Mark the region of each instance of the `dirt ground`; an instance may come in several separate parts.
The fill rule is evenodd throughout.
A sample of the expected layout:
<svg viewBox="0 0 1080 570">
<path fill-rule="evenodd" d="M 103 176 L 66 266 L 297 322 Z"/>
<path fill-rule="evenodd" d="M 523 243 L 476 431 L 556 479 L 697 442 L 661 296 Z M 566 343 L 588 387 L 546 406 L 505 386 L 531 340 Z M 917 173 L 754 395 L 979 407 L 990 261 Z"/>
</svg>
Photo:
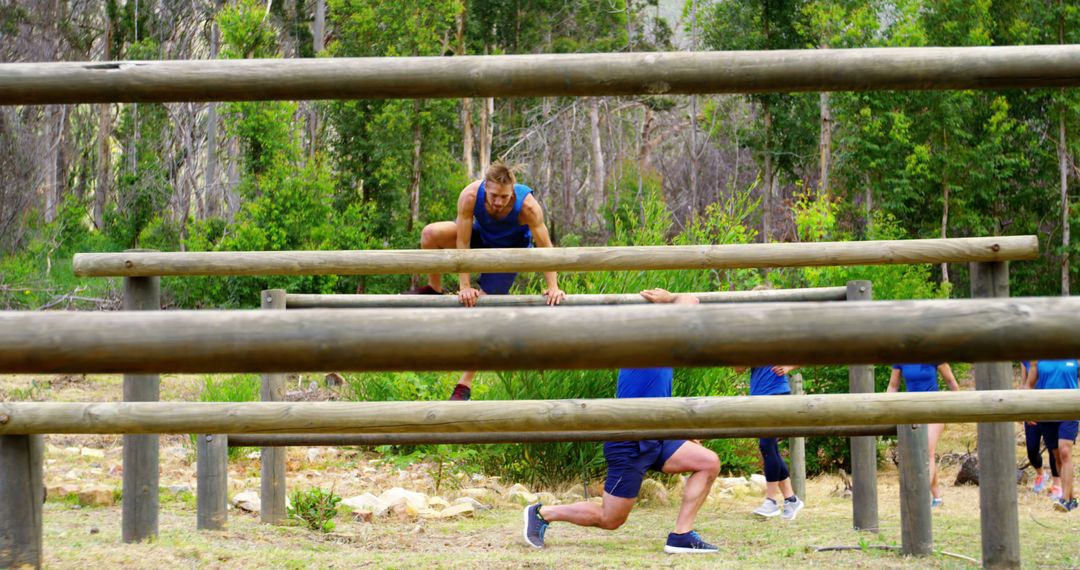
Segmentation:
<svg viewBox="0 0 1080 570">
<path fill-rule="evenodd" d="M 980 559 L 978 487 L 952 487 L 959 465 L 947 461 L 942 465 L 945 505 L 934 511 L 935 556 L 909 560 L 893 550 L 876 550 L 874 546 L 897 547 L 900 543 L 898 483 L 895 466 L 886 458 L 879 470 L 880 533 L 855 533 L 851 528 L 851 500 L 843 496 L 840 476 L 826 475 L 808 480 L 807 505 L 796 521 L 757 520 L 749 514 L 761 501 L 760 495 L 749 493 L 712 496 L 698 516 L 698 532 L 722 548 L 718 555 L 678 557 L 663 554 L 662 545 L 677 513 L 676 489 L 667 505 L 655 500 L 636 509 L 625 526 L 613 532 L 555 524 L 548 531 L 545 550 L 528 548 L 521 539 L 521 509 L 505 501 L 492 500 L 496 507 L 459 520 L 435 521 L 389 516 L 362 523 L 347 513 L 340 515 L 333 533 L 317 533 L 298 526 L 266 526 L 255 515 L 231 509 L 227 531 L 195 531 L 194 496 L 186 490 L 195 488 L 194 447 L 187 436 L 164 436 L 161 451 L 161 507 L 158 539 L 148 544 L 126 545 L 120 542 L 120 506 L 88 507 L 52 496 L 44 509 L 46 568 L 271 568 L 440 567 L 495 568 L 760 567 L 833 566 L 863 568 L 964 568 L 978 566 L 964 559 Z M 372 451 L 292 448 L 289 453 L 289 489 L 320 486 L 346 497 L 367 492 L 378 494 L 394 485 L 435 495 L 431 466 L 421 464 L 398 469 Z M 1026 484 L 1019 493 L 1022 556 L 1025 568 L 1080 568 L 1080 515 L 1056 513 L 1045 496 L 1034 496 Z M 46 483 L 52 486 L 100 485 L 119 490 L 122 474 L 120 436 L 47 436 Z M 120 399 L 121 379 L 115 376 L 69 377 L 0 376 L 0 400 L 103 401 Z M 230 494 L 259 489 L 257 453 L 248 453 L 230 462 Z M 947 459 L 977 447 L 974 424 L 953 424 L 947 427 L 938 451 Z M 162 400 L 195 400 L 202 385 L 200 376 L 163 377 Z M 452 501 L 465 486 L 506 490 L 510 483 L 491 478 L 464 475 L 445 481 L 438 494 Z M 864 547 L 857 550 L 818 552 L 816 548 L 835 546 Z M 1025 462 L 1023 446 L 1017 446 L 1018 464 Z M 564 493 L 566 489 L 531 489 Z"/>
</svg>

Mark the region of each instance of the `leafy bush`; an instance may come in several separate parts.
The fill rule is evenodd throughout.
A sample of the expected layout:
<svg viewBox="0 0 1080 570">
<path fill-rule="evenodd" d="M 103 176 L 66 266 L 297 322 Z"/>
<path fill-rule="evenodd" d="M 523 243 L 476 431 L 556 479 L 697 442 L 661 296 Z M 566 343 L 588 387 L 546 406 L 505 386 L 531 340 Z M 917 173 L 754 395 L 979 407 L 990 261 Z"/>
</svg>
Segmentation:
<svg viewBox="0 0 1080 570">
<path fill-rule="evenodd" d="M 333 519 L 338 515 L 337 506 L 343 499 L 332 491 L 327 491 L 320 488 L 312 488 L 307 490 L 298 490 L 290 495 L 291 503 L 288 508 L 289 516 L 300 521 L 308 528 L 313 531 L 330 532 L 337 528 Z"/>
</svg>

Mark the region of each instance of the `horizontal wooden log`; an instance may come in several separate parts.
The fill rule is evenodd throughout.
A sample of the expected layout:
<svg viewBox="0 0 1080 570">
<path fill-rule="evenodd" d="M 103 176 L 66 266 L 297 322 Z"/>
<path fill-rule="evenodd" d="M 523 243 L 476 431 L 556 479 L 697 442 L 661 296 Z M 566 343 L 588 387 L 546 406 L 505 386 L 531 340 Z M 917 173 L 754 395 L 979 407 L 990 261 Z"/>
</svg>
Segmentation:
<svg viewBox="0 0 1080 570">
<path fill-rule="evenodd" d="M 632 306 L 616 307 L 517 308 L 474 310 L 413 309 L 334 309 L 311 311 L 0 312 L 0 373 L 157 373 L 418 370 L 586 369 L 661 366 L 757 365 L 784 362 L 808 365 L 954 361 L 969 362 L 1072 357 L 1080 352 L 1080 297 L 1012 298 L 1008 299 Z"/>
<path fill-rule="evenodd" d="M 157 252 L 81 253 L 74 256 L 74 273 L 79 276 L 283 275 L 436 273 L 546 271 L 591 271 L 693 269 L 899 264 L 1024 260 L 1038 258 L 1038 244 L 1036 236 L 1003 236 L 998 237 L 848 242 L 783 243 L 694 246 L 660 246 L 433 250 L 298 251 L 276 252 Z"/>
<path fill-rule="evenodd" d="M 839 394 L 804 396 L 785 396 L 442 402 L 330 402 L 308 403 L 264 402 L 222 403 L 158 402 L 90 403 L 0 402 L 0 435 L 70 433 L 163 433 L 427 433 L 675 430 L 725 428 L 766 428 L 815 425 L 829 426 L 1062 420 L 1080 417 L 1080 390 L 1006 390 L 924 393 Z"/>
<path fill-rule="evenodd" d="M 370 308 L 452 308 L 463 307 L 455 295 L 340 295 L 288 294 L 286 298 L 287 309 Z M 846 287 L 823 287 L 817 288 L 719 292 L 688 293 L 703 303 L 714 303 L 844 301 L 846 297 Z M 639 293 L 627 294 L 591 294 L 567 295 L 561 306 L 632 305 L 649 304 Z M 477 307 L 538 307 L 547 305 L 547 299 L 542 295 L 488 295 L 478 299 Z"/>
<path fill-rule="evenodd" d="M 11 63 L 0 66 L 0 104 L 20 104 L 335 99 L 504 97 L 776 92 L 1069 87 L 1080 85 L 1080 46 L 1047 45 L 1043 46 L 887 48 L 705 52 L 550 54 L 489 56 L 89 62 L 55 63 Z"/>
<path fill-rule="evenodd" d="M 897 434 L 895 426 L 848 426 L 769 428 L 748 428 L 622 431 L 567 432 L 425 433 L 391 434 L 235 434 L 228 437 L 229 447 L 362 446 L 445 444 L 478 444 L 623 441 L 662 439 L 713 439 L 817 437 L 887 436 Z"/>
</svg>

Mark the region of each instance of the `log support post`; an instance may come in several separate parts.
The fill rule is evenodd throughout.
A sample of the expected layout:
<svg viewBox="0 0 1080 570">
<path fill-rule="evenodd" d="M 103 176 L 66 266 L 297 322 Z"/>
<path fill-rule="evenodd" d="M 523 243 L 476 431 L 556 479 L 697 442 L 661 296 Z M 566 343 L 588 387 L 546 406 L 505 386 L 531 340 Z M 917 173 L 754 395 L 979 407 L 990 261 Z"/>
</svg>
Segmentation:
<svg viewBox="0 0 1080 570">
<path fill-rule="evenodd" d="M 122 523 L 122 542 L 131 543 L 152 539 L 158 535 L 159 485 L 159 434 L 144 434 L 140 435 L 123 435 Z M 160 309 L 160 277 L 125 277 L 123 283 L 123 309 L 127 311 L 155 311 Z M 158 374 L 125 374 L 123 380 L 124 402 L 153 402 L 160 400 L 160 378 Z"/>
<path fill-rule="evenodd" d="M 270 524 L 281 524 L 287 519 L 286 504 L 286 458 L 287 448 L 265 447 L 261 449 L 261 521 Z M 261 401 L 283 401 L 286 379 L 286 374 L 277 373 L 261 375 Z M 286 310 L 286 291 L 281 289 L 263 290 L 261 296 L 261 306 L 263 310 Z"/>
<path fill-rule="evenodd" d="M 198 435 L 197 447 L 197 530 L 223 530 L 227 522 L 228 463 L 228 436 L 223 434 Z"/>
<path fill-rule="evenodd" d="M 6 435 L 0 437 L 0 568 L 42 568 L 42 538 L 43 534 L 42 509 L 44 498 L 43 463 L 44 435 Z M 6 420 L 0 415 L 0 423 Z"/>
<path fill-rule="evenodd" d="M 927 424 L 903 424 L 897 426 L 897 446 L 899 454 L 900 504 L 902 551 L 905 556 L 925 556 L 931 554 L 933 549 Z"/>
<path fill-rule="evenodd" d="M 853 528 L 858 531 L 866 531 L 877 532 L 879 528 L 877 486 L 876 482 L 877 470 L 877 457 L 876 438 L 868 436 L 850 438 L 852 469 Z M 849 392 L 854 393 L 874 393 L 873 367 L 868 365 L 849 366 Z M 872 299 L 872 285 L 870 281 L 852 281 L 847 284 L 847 301 L 864 301 Z"/>
<path fill-rule="evenodd" d="M 979 482 L 982 556 L 984 568 L 1020 568 L 1020 551 L 1016 470 L 1015 423 L 980 423 L 977 428 L 979 463 Z M 1008 262 L 984 262 L 970 264 L 972 298 L 1009 297 Z M 1012 387 L 1011 363 L 1004 362 L 974 364 L 974 375 L 977 390 L 1006 390 Z"/>
<path fill-rule="evenodd" d="M 802 499 L 806 500 L 806 472 L 805 449 L 805 437 L 792 437 L 789 441 L 790 464 L 791 464 L 790 474 L 792 487 L 795 494 Z M 793 395 L 804 395 L 803 382 L 803 376 L 797 373 L 791 376 L 791 386 Z"/>
</svg>

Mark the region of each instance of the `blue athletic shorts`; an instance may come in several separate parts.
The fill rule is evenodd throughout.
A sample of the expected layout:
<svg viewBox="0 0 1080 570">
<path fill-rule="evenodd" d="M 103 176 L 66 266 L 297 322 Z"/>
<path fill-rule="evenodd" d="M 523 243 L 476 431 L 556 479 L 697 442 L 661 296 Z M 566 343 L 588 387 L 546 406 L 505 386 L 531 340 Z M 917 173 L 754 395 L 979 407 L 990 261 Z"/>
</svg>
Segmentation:
<svg viewBox="0 0 1080 570">
<path fill-rule="evenodd" d="M 488 294 L 508 294 L 515 280 L 517 273 L 482 273 L 479 278 L 477 284 L 481 290 Z M 486 243 L 482 238 L 476 228 L 473 228 L 470 240 L 470 249 L 485 249 L 505 246 L 493 246 Z M 532 244 L 527 243 L 516 247 L 528 247 Z"/>
<path fill-rule="evenodd" d="M 1075 443 L 1078 435 L 1078 428 L 1080 428 L 1080 421 L 1074 420 L 1072 421 L 1050 422 L 1037 422 L 1046 444 L 1048 450 L 1057 449 L 1059 440 L 1067 440 Z"/>
<path fill-rule="evenodd" d="M 604 488 L 605 492 L 616 497 L 632 499 L 637 497 L 645 474 L 648 470 L 661 471 L 665 463 L 683 444 L 686 440 L 647 440 L 643 441 L 619 442 L 608 442 L 604 444 L 604 453 L 607 464 L 607 475 Z"/>
</svg>

